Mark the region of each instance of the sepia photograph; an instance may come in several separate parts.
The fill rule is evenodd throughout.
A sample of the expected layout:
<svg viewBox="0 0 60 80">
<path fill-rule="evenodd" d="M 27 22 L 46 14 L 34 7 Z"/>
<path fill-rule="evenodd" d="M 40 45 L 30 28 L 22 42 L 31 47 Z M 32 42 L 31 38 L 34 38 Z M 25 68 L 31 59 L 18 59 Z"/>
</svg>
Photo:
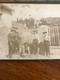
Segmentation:
<svg viewBox="0 0 60 80">
<path fill-rule="evenodd" d="M 49 60 L 60 59 L 60 4 L 36 4 L 24 3 L 26 4 L 22 3 L 23 4 L 19 3 L 0 3 L 0 60 Z"/>
</svg>

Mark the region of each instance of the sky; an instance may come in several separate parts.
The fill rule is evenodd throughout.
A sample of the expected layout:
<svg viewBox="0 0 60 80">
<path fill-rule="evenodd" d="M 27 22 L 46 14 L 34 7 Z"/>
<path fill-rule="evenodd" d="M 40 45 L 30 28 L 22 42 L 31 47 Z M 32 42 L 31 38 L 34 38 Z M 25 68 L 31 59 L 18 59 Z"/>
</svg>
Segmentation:
<svg viewBox="0 0 60 80">
<path fill-rule="evenodd" d="M 14 9 L 14 14 L 13 12 L 12 18 L 13 20 L 17 20 L 17 17 L 19 19 L 23 19 L 31 17 L 33 17 L 33 18 L 38 20 L 38 19 L 50 17 L 60 17 L 60 4 L 5 4 L 7 5 Z M 30 15 L 32 16 L 29 16 Z"/>
</svg>

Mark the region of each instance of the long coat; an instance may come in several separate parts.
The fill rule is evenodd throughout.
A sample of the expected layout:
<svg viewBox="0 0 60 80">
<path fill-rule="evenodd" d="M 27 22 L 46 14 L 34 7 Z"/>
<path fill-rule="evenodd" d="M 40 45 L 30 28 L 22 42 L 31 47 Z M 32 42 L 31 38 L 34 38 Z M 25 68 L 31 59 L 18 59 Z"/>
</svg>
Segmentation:
<svg viewBox="0 0 60 80">
<path fill-rule="evenodd" d="M 14 49 L 15 53 L 19 52 L 20 44 L 20 38 L 18 34 L 16 32 L 13 37 L 14 41 Z"/>
<path fill-rule="evenodd" d="M 9 33 L 8 36 L 8 43 L 9 51 L 9 55 L 12 55 L 14 52 L 14 42 L 12 33 Z"/>
</svg>

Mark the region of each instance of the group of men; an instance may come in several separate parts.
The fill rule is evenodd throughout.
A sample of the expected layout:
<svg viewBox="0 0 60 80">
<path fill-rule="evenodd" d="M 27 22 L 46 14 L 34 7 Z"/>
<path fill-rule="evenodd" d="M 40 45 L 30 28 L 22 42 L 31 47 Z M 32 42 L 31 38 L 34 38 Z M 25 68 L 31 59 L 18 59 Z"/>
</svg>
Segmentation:
<svg viewBox="0 0 60 80">
<path fill-rule="evenodd" d="M 31 43 L 30 44 L 26 42 L 27 43 L 25 43 L 21 46 L 20 47 L 21 42 L 21 38 L 16 30 L 17 29 L 12 29 L 10 33 L 8 35 L 8 43 L 9 49 L 9 53 L 8 57 L 10 57 L 11 58 L 13 54 L 19 54 L 17 55 L 22 56 L 26 54 L 29 55 L 27 54 L 32 55 L 40 54 L 43 55 L 50 56 L 50 38 L 47 34 L 47 32 L 43 32 L 44 38 L 45 39 L 41 42 L 40 43 L 40 38 L 36 29 L 35 31 L 34 29 L 33 34 L 31 39 Z"/>
<path fill-rule="evenodd" d="M 49 57 L 50 55 L 50 36 L 48 36 L 47 32 L 43 32 L 43 41 L 40 41 L 40 38 L 37 31 L 35 29 L 33 32 L 31 44 L 31 49 L 30 47 L 31 51 L 31 54 L 35 54 L 36 56 L 37 53 L 45 56 L 45 55 Z"/>
</svg>

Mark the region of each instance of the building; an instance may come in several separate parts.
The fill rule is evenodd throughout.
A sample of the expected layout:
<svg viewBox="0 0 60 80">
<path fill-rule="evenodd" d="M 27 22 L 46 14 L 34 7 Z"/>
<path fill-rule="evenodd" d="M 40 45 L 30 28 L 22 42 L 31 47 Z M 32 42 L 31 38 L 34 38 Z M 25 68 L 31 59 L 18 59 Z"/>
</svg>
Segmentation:
<svg viewBox="0 0 60 80">
<path fill-rule="evenodd" d="M 60 44 L 60 18 L 59 17 L 55 18 L 49 17 L 50 18 L 46 18 L 41 20 L 42 22 L 41 26 L 42 25 L 47 26 L 47 29 L 46 29 L 48 33 L 49 37 L 50 35 L 51 41 L 51 46 L 58 46 L 59 48 Z"/>
<path fill-rule="evenodd" d="M 0 52 L 4 54 L 5 52 L 7 55 L 8 51 L 8 43 L 7 45 L 8 41 L 8 37 L 7 36 L 9 32 L 11 27 L 12 27 L 12 14 L 13 10 L 7 6 L 2 4 L 1 2 L 0 7 Z M 0 55 L 1 55 L 1 54 L 0 53 Z"/>
<path fill-rule="evenodd" d="M 0 4 L 0 21 L 1 25 L 3 23 L 5 26 L 10 28 L 11 26 L 12 28 L 12 14 L 14 10 L 7 6 L 2 4 Z"/>
</svg>

